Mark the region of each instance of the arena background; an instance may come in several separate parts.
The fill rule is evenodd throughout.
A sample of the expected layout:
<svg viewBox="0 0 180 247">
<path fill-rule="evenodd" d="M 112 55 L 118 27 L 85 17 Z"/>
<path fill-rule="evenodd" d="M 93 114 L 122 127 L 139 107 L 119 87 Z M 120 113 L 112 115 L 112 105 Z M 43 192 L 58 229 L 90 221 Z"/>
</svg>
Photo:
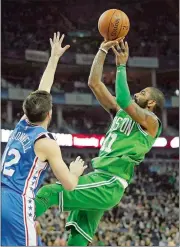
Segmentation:
<svg viewBox="0 0 180 247">
<path fill-rule="evenodd" d="M 92 245 L 127 246 L 179 246 L 179 155 L 178 151 L 179 143 L 179 98 L 178 55 L 179 32 L 178 28 L 179 8 L 177 0 L 110 0 L 94 0 L 88 1 L 76 0 L 52 1 L 2 0 L 2 52 L 1 117 L 2 153 L 9 135 L 22 114 L 22 101 L 31 91 L 37 89 L 38 84 L 46 65 L 50 52 L 49 39 L 57 30 L 66 35 L 64 44 L 70 44 L 71 48 L 60 60 L 56 74 L 52 92 L 54 103 L 53 112 L 53 119 L 50 130 L 57 135 L 65 161 L 69 163 L 79 154 L 85 159 L 88 166 L 88 172 L 91 168 L 90 160 L 97 155 L 98 149 L 101 145 L 105 133 L 110 123 L 110 118 L 95 99 L 87 85 L 88 76 L 93 58 L 102 40 L 97 29 L 97 22 L 100 15 L 107 9 L 116 8 L 123 10 L 130 17 L 131 27 L 127 39 L 130 49 L 130 55 L 127 72 L 129 86 L 132 94 L 149 85 L 156 86 L 163 91 L 166 97 L 166 106 L 162 114 L 163 132 L 161 136 L 142 164 L 136 170 L 133 182 L 126 190 L 125 196 L 119 205 L 105 214 L 100 224 Z M 41 223 L 41 234 L 43 245 L 54 246 L 64 246 L 68 235 L 63 227 L 68 213 L 59 214 L 58 208 L 53 208 L 37 220 Z M 115 67 L 113 53 L 109 53 L 103 75 L 103 81 L 114 95 Z M 51 183 L 56 180 L 50 170 L 46 179 L 46 183 Z"/>
</svg>

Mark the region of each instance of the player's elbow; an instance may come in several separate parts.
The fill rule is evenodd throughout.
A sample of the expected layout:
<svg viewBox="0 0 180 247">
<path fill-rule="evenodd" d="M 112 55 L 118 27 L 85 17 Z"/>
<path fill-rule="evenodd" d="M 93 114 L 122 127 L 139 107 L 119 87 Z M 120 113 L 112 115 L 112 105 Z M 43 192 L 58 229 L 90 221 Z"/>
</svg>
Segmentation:
<svg viewBox="0 0 180 247">
<path fill-rule="evenodd" d="M 58 176 L 56 176 L 59 181 L 61 185 L 62 183 L 62 185 L 65 190 L 72 191 L 74 190 L 77 184 L 78 183 L 73 183 L 75 182 L 71 181 L 70 177 L 69 179 L 62 179 L 62 177 L 59 177 L 58 179 Z"/>
<path fill-rule="evenodd" d="M 91 89 L 93 86 L 93 81 L 89 80 L 88 81 L 88 85 Z"/>
<path fill-rule="evenodd" d="M 66 189 L 64 190 L 73 191 L 75 189 L 76 185 L 70 182 L 68 183 L 66 183 L 62 186 Z"/>
<path fill-rule="evenodd" d="M 67 176 L 67 180 L 66 178 L 65 180 L 61 182 L 65 190 L 71 191 L 74 190 L 77 185 L 78 179 L 77 182 L 75 178 L 70 175 L 71 176 Z"/>
<path fill-rule="evenodd" d="M 94 88 L 96 86 L 97 82 L 97 81 L 90 77 L 89 77 L 88 81 L 88 85 L 90 88 Z"/>
</svg>

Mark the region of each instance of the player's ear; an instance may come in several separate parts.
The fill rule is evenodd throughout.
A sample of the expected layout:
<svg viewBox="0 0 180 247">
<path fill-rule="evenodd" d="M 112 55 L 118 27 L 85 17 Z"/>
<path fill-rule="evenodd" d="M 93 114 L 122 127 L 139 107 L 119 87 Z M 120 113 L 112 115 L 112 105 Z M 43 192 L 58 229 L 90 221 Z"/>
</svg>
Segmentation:
<svg viewBox="0 0 180 247">
<path fill-rule="evenodd" d="M 148 108 L 153 109 L 155 107 L 156 103 L 156 101 L 154 100 L 149 100 L 148 103 Z"/>
<path fill-rule="evenodd" d="M 50 118 L 52 117 L 52 109 L 48 112 L 47 117 Z"/>
</svg>

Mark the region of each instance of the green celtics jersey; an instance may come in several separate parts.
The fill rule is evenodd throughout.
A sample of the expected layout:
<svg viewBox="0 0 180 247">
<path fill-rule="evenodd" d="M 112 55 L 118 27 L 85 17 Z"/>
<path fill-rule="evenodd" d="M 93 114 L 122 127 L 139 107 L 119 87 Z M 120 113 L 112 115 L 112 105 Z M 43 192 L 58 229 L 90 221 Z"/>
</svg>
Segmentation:
<svg viewBox="0 0 180 247">
<path fill-rule="evenodd" d="M 129 116 L 124 110 L 120 109 L 117 113 L 107 133 L 99 153 L 99 156 L 92 160 L 92 164 L 94 169 L 98 169 L 115 175 L 123 178 L 127 181 L 130 182 L 133 176 L 134 172 L 134 166 L 139 164 L 144 158 L 146 153 L 151 149 L 157 137 L 160 135 L 162 127 L 159 118 L 159 127 L 158 132 L 155 138 L 154 138 L 144 131 L 142 127 Z"/>
</svg>

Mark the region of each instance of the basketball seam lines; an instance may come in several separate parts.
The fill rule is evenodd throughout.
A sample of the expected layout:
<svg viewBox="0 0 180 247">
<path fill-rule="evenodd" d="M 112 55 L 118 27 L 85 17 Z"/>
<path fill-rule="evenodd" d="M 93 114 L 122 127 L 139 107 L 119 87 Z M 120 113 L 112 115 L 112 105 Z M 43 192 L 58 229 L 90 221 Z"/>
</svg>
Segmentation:
<svg viewBox="0 0 180 247">
<path fill-rule="evenodd" d="M 108 41 L 109 39 L 109 29 L 111 22 L 113 16 L 116 11 L 117 10 L 115 10 L 111 17 L 108 28 Z"/>
<path fill-rule="evenodd" d="M 123 24 L 123 19 L 122 17 L 122 21 L 121 24 L 122 22 L 121 27 L 117 36 L 117 39 L 121 31 Z M 122 16 L 122 15 L 121 14 L 121 16 Z"/>
</svg>

